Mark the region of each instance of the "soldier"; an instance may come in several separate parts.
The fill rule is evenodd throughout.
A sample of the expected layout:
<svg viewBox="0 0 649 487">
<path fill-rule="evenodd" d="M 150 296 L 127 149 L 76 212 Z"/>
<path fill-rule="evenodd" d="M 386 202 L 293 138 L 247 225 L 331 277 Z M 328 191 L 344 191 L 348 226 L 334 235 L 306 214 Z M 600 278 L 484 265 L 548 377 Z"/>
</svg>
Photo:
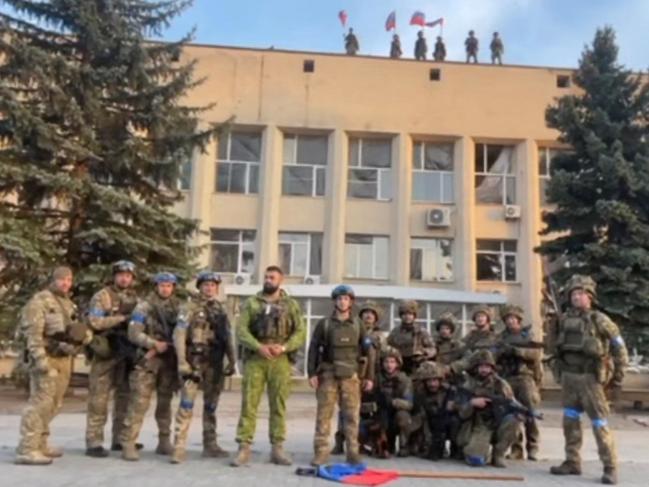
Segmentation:
<svg viewBox="0 0 649 487">
<path fill-rule="evenodd" d="M 203 415 L 203 457 L 227 457 L 229 453 L 218 445 L 216 430 L 217 424 L 216 411 L 225 376 L 230 376 L 234 373 L 236 361 L 229 320 L 225 310 L 218 299 L 219 287 L 222 279 L 218 273 L 207 271 L 198 273 L 196 284 L 200 294 L 181 309 L 177 325 L 173 333 L 173 341 L 178 359 L 178 372 L 182 382 L 179 407 L 177 411 L 175 425 L 174 450 L 170 463 L 180 463 L 185 460 L 187 435 L 192 418 L 194 401 L 201 387 L 204 400 Z M 224 360 L 227 356 L 227 364 L 224 368 Z"/>
<path fill-rule="evenodd" d="M 51 282 L 48 288 L 37 293 L 29 300 L 23 309 L 16 339 L 23 349 L 23 359 L 27 364 L 30 380 L 30 392 L 28 404 L 23 412 L 20 427 L 20 441 L 16 451 L 15 463 L 27 465 L 43 465 L 52 464 L 52 459 L 63 456 L 62 449 L 49 445 L 49 425 L 62 406 L 64 394 L 69 384 L 73 358 L 80 350 L 82 346 L 90 342 L 92 334 L 82 322 L 78 320 L 76 307 L 68 296 L 73 283 L 73 273 L 69 267 L 58 267 L 53 272 Z"/>
<path fill-rule="evenodd" d="M 359 50 L 359 42 L 357 38 L 353 32 L 353 28 L 349 28 L 349 32 L 345 37 L 345 49 L 347 55 L 356 55 Z"/>
<path fill-rule="evenodd" d="M 473 308 L 472 319 L 474 321 L 475 327 L 462 339 L 463 347 L 463 354 L 462 358 L 453 362 L 450 366 L 452 373 L 456 375 L 456 380 L 469 366 L 469 362 L 471 357 L 475 351 L 483 349 L 495 351 L 497 336 L 493 329 L 492 322 L 492 311 L 487 305 L 480 305 Z"/>
<path fill-rule="evenodd" d="M 435 324 L 437 335 L 435 339 L 436 355 L 436 362 L 441 365 L 446 366 L 461 358 L 463 351 L 463 347 L 461 342 L 453 337 L 455 333 L 457 321 L 452 313 L 442 313 L 439 317 Z"/>
<path fill-rule="evenodd" d="M 169 455 L 173 453 L 173 447 L 170 440 L 172 416 L 171 405 L 172 396 L 177 388 L 177 368 L 176 355 L 173 349 L 172 335 L 177 322 L 180 304 L 175 295 L 178 277 L 168 272 L 161 272 L 154 276 L 155 291 L 137 305 L 132 314 L 128 329 L 128 337 L 138 348 L 136 366 L 129 378 L 130 382 L 131 394 L 123 429 L 120 438 L 122 446 L 122 459 L 129 461 L 138 461 L 139 455 L 135 444 L 154 391 L 156 392 L 156 406 L 155 417 L 158 425 L 159 441 L 155 452 L 161 455 Z"/>
<path fill-rule="evenodd" d="M 496 64 L 496 60 L 502 66 L 502 55 L 504 52 L 504 45 L 501 38 L 499 36 L 498 32 L 494 32 L 492 40 L 490 44 L 491 56 L 492 64 Z"/>
<path fill-rule="evenodd" d="M 496 364 L 492 355 L 488 350 L 479 350 L 471 357 L 469 370 L 470 378 L 463 390 L 465 398 L 460 399 L 459 410 L 459 417 L 463 421 L 458 438 L 458 444 L 462 447 L 466 462 L 472 466 L 481 466 L 486 465 L 491 445 L 492 447 L 492 466 L 505 468 L 505 454 L 516 439 L 519 426 L 519 421 L 516 414 L 511 414 L 499 403 L 514 399 L 513 392 L 509 384 L 495 373 Z"/>
<path fill-rule="evenodd" d="M 540 394 L 539 389 L 542 378 L 542 344 L 534 341 L 534 336 L 531 326 L 522 327 L 523 311 L 519 306 L 504 306 L 501 312 L 501 317 L 505 324 L 506 328 L 498 337 L 499 342 L 496 357 L 499 373 L 511 386 L 515 396 L 523 405 L 532 410 L 538 408 L 540 401 Z M 529 460 L 536 461 L 538 456 L 539 434 L 539 429 L 535 419 L 531 417 L 524 422 L 527 456 Z M 509 458 L 519 460 L 524 458 L 523 441 L 522 434 L 519 434 L 516 441 L 512 446 Z"/>
<path fill-rule="evenodd" d="M 317 416 L 314 440 L 314 457 L 311 464 L 315 466 L 326 464 L 329 456 L 329 444 L 330 426 L 335 404 L 338 403 L 341 413 L 347 452 L 347 462 L 351 464 L 360 464 L 358 439 L 361 384 L 364 391 L 371 391 L 373 387 L 374 371 L 374 347 L 365 327 L 351 314 L 355 296 L 351 286 L 339 285 L 334 288 L 331 294 L 335 309 L 331 317 L 321 319 L 315 327 L 310 344 L 308 369 L 309 383 L 316 390 L 317 404 Z"/>
<path fill-rule="evenodd" d="M 401 321 L 401 325 L 390 332 L 387 341 L 388 345 L 392 346 L 400 352 L 403 362 L 402 371 L 409 376 L 413 373 L 422 362 L 434 359 L 436 352 L 434 344 L 429 332 L 414 322 L 417 316 L 418 306 L 416 301 L 410 300 L 400 302 L 398 310 Z"/>
<path fill-rule="evenodd" d="M 434 51 L 433 56 L 435 61 L 441 62 L 445 61 L 446 55 L 446 49 L 445 45 L 441 36 L 438 36 L 434 47 Z"/>
<path fill-rule="evenodd" d="M 561 385 L 564 410 L 563 425 L 566 459 L 561 465 L 551 467 L 551 473 L 557 475 L 581 475 L 580 449 L 582 444 L 581 414 L 585 411 L 591 420 L 600 458 L 605 468 L 601 480 L 603 484 L 617 484 L 617 454 L 611 430 L 608 423 L 609 407 L 605 393 L 605 387 L 610 386 L 616 391 L 621 388 L 628 359 L 628 353 L 618 328 L 608 316 L 592 308 L 596 298 L 596 283 L 588 276 L 574 275 L 567 283 L 566 290 L 571 306 L 560 319 L 555 354 L 555 372 L 557 380 Z"/>
<path fill-rule="evenodd" d="M 469 30 L 469 35 L 465 41 L 466 57 L 466 62 L 469 63 L 472 57 L 475 64 L 479 61 L 477 59 L 477 55 L 479 48 L 479 44 L 478 40 L 475 36 L 473 30 Z"/>
<path fill-rule="evenodd" d="M 381 314 L 378 305 L 372 301 L 369 300 L 361 304 L 359 311 L 359 316 L 368 336 L 372 342 L 375 356 L 380 358 L 380 352 L 385 346 L 385 339 L 379 325 Z M 344 433 L 342 413 L 341 410 L 339 413 L 337 430 L 335 434 L 335 445 L 331 452 L 332 455 L 339 455 L 344 453 L 345 433 Z M 372 392 L 365 392 L 361 390 L 361 405 L 375 401 Z M 375 360 L 375 369 L 380 370 L 380 360 Z M 377 370 L 374 371 L 376 376 Z"/>
<path fill-rule="evenodd" d="M 455 390 L 446 382 L 443 367 L 437 364 L 428 362 L 422 365 L 415 374 L 414 401 L 414 407 L 412 431 L 410 439 L 414 444 L 416 436 L 420 441 L 419 451 L 423 457 L 432 460 L 438 460 L 444 458 L 447 440 L 450 444 L 450 453 L 452 458 L 458 458 L 459 451 L 456 442 L 460 424 L 459 418 L 455 409 Z"/>
<path fill-rule="evenodd" d="M 423 31 L 419 31 L 417 35 L 417 39 L 415 45 L 414 52 L 414 56 L 416 60 L 426 60 L 427 52 L 427 43 Z"/>
<path fill-rule="evenodd" d="M 412 420 L 411 413 L 413 406 L 413 397 L 412 380 L 400 370 L 403 364 L 401 355 L 397 349 L 388 346 L 381 353 L 381 371 L 377 378 L 376 388 L 378 407 L 378 414 L 376 418 L 380 423 L 381 430 L 385 432 L 387 440 L 387 448 L 383 454 L 384 459 L 396 451 L 396 439 L 399 438 L 399 444 L 398 457 L 406 457 L 410 455 L 410 449 L 409 438 Z"/>
<path fill-rule="evenodd" d="M 107 457 L 109 453 L 103 446 L 104 428 L 107 421 L 110 396 L 113 392 L 112 435 L 111 450 L 121 450 L 119 439 L 127 409 L 130 394 L 129 383 L 129 374 L 133 367 L 132 347 L 127 337 L 127 325 L 131 314 L 137 303 L 137 296 L 133 288 L 135 276 L 135 263 L 121 259 L 112 265 L 112 283 L 104 287 L 92 297 L 89 304 L 88 319 L 89 324 L 94 333 L 93 339 L 89 345 L 90 363 L 86 435 L 86 455 L 98 458 Z M 135 447 L 139 449 L 143 446 L 138 443 Z"/>
<path fill-rule="evenodd" d="M 254 436 L 257 412 L 264 388 L 268 387 L 269 417 L 269 435 L 272 446 L 271 461 L 279 465 L 289 465 L 293 462 L 283 449 L 286 431 L 285 419 L 286 411 L 286 402 L 290 393 L 291 375 L 291 365 L 295 359 L 294 355 L 304 344 L 306 331 L 303 314 L 298 303 L 280 288 L 283 281 L 283 272 L 278 266 L 270 266 L 265 270 L 263 290 L 255 296 L 251 297 L 243 304 L 237 328 L 239 342 L 243 349 L 244 368 L 243 372 L 241 413 L 237 429 L 238 454 L 230 465 L 236 467 L 249 463 L 251 451 L 250 447 Z"/>
<path fill-rule="evenodd" d="M 394 33 L 393 38 L 391 43 L 390 52 L 390 57 L 394 59 L 399 59 L 402 55 L 402 51 L 400 39 L 398 35 Z"/>
</svg>

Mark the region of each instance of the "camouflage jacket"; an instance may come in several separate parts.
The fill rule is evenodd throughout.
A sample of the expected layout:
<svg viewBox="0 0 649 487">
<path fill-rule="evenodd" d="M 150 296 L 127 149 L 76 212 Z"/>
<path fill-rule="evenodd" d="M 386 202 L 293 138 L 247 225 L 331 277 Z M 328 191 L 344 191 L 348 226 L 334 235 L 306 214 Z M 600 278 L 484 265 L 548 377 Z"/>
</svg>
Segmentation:
<svg viewBox="0 0 649 487">
<path fill-rule="evenodd" d="M 435 340 L 436 350 L 437 348 L 436 363 L 443 365 L 448 365 L 462 357 L 463 350 L 463 346 L 460 341 L 452 338 L 442 338 L 441 336 L 437 336 Z"/>
<path fill-rule="evenodd" d="M 172 338 L 173 330 L 177 322 L 180 303 L 174 295 L 167 299 L 161 298 L 157 293 L 153 292 L 143 300 L 138 303 L 133 312 L 128 327 L 128 338 L 132 343 L 141 348 L 150 349 L 155 346 L 156 341 L 164 341 L 171 344 Z"/>
<path fill-rule="evenodd" d="M 106 286 L 93 295 L 90 301 L 88 309 L 88 321 L 91 328 L 94 332 L 103 332 L 128 323 L 131 314 L 137 304 L 137 296 L 135 291 L 131 288 L 125 289 L 120 289 L 114 286 Z"/>
<path fill-rule="evenodd" d="M 528 348 L 524 346 L 535 341 L 533 330 L 529 327 L 525 327 L 520 332 L 515 334 L 506 329 L 498 335 L 498 341 L 495 356 L 499 372 L 504 379 L 519 376 L 531 376 L 540 380 L 539 376 L 542 370 L 541 363 L 543 352 L 542 348 Z"/>
</svg>

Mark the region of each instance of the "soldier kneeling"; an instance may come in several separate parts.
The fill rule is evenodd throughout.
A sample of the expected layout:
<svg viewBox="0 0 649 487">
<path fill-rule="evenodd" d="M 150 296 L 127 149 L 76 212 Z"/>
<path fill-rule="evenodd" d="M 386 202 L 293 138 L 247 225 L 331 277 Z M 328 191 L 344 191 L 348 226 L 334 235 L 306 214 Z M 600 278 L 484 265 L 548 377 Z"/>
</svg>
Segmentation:
<svg viewBox="0 0 649 487">
<path fill-rule="evenodd" d="M 456 442 L 460 421 L 455 409 L 455 390 L 446 382 L 443 367 L 433 363 L 425 363 L 418 370 L 415 375 L 416 384 L 414 398 L 414 413 L 410 439 L 412 452 L 414 445 L 419 445 L 418 452 L 423 457 L 432 460 L 443 459 L 446 451 L 446 441 L 450 442 L 450 457 L 458 458 L 459 451 Z"/>
<path fill-rule="evenodd" d="M 512 390 L 508 383 L 495 373 L 495 362 L 491 353 L 486 350 L 478 350 L 469 361 L 469 371 L 470 377 L 465 387 L 460 388 L 460 392 L 459 417 L 463 421 L 458 438 L 458 444 L 462 447 L 466 462 L 473 466 L 484 466 L 487 462 L 490 448 L 492 447 L 492 466 L 506 468 L 504 460 L 506 452 L 516 440 L 520 422 L 517 416 L 510 411 L 509 405 L 514 398 Z"/>
</svg>

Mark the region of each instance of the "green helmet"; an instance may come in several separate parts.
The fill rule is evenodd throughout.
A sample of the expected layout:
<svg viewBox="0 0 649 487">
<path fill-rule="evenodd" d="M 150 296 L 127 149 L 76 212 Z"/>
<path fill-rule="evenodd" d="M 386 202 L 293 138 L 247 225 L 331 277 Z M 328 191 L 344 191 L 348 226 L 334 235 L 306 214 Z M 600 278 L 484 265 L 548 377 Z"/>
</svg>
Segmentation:
<svg viewBox="0 0 649 487">
<path fill-rule="evenodd" d="M 448 325 L 451 329 L 453 334 L 455 332 L 457 325 L 457 321 L 454 315 L 450 312 L 446 312 L 441 314 L 435 323 L 436 329 L 438 333 L 442 325 Z"/>
<path fill-rule="evenodd" d="M 396 359 L 399 367 L 402 367 L 403 363 L 402 355 L 395 347 L 387 346 L 381 353 L 381 363 L 387 358 L 392 357 Z"/>
<path fill-rule="evenodd" d="M 416 301 L 412 300 L 404 300 L 399 303 L 398 309 L 399 317 L 406 313 L 411 313 L 417 316 L 418 310 L 418 305 Z"/>
<path fill-rule="evenodd" d="M 473 353 L 469 359 L 469 370 L 473 370 L 482 365 L 490 365 L 495 371 L 496 365 L 493 355 L 490 351 L 485 349 L 481 349 Z"/>
<path fill-rule="evenodd" d="M 472 320 L 475 321 L 475 319 L 476 315 L 480 313 L 484 313 L 487 317 L 490 324 L 493 320 L 493 316 L 491 308 L 490 308 L 486 305 L 476 305 L 472 310 Z"/>
<path fill-rule="evenodd" d="M 522 322 L 524 318 L 524 313 L 523 309 L 519 306 L 515 305 L 506 305 L 501 308 L 500 313 L 502 320 L 505 321 L 507 317 L 511 315 L 516 317 Z"/>
<path fill-rule="evenodd" d="M 370 300 L 368 300 L 361 304 L 359 311 L 359 317 L 362 317 L 362 314 L 366 311 L 370 311 L 374 313 L 376 320 L 376 322 L 380 321 L 381 316 L 381 312 L 378 304 Z"/>
<path fill-rule="evenodd" d="M 418 380 L 425 380 L 436 379 L 443 380 L 445 376 L 443 368 L 437 364 L 433 362 L 423 362 L 414 374 L 413 379 Z"/>
<path fill-rule="evenodd" d="M 597 286 L 595 282 L 590 276 L 578 275 L 573 275 L 568 281 L 565 286 L 566 295 L 569 297 L 573 290 L 578 289 L 582 289 L 590 294 L 594 299 L 596 296 L 596 288 Z"/>
</svg>

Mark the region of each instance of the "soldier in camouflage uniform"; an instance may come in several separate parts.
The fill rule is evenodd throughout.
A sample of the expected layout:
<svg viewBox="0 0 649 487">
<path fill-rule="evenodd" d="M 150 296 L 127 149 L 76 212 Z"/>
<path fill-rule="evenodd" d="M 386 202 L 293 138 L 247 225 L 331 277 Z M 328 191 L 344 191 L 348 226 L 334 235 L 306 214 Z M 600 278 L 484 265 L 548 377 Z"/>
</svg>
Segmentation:
<svg viewBox="0 0 649 487">
<path fill-rule="evenodd" d="M 88 313 L 88 322 L 94 333 L 93 341 L 89 344 L 90 356 L 89 388 L 88 395 L 86 435 L 86 455 L 99 458 L 107 457 L 109 453 L 103 446 L 105 425 L 108 417 L 108 406 L 111 393 L 114 393 L 112 420 L 112 450 L 121 450 L 119 436 L 122 429 L 130 394 L 128 376 L 133 367 L 132 358 L 128 356 L 132 348 L 127 338 L 127 326 L 130 315 L 137 303 L 137 295 L 132 288 L 135 277 L 135 266 L 132 262 L 123 260 L 114 263 L 112 267 L 113 282 L 99 291 L 91 298 Z"/>
<path fill-rule="evenodd" d="M 423 31 L 419 31 L 417 35 L 417 39 L 415 45 L 414 52 L 414 56 L 416 60 L 426 60 L 427 52 L 427 44 L 426 39 Z"/>
<path fill-rule="evenodd" d="M 463 398 L 459 399 L 459 416 L 463 422 L 458 437 L 458 445 L 462 447 L 467 464 L 474 466 L 485 466 L 488 460 L 490 447 L 492 447 L 492 466 L 505 468 L 505 454 L 516 439 L 519 427 L 519 421 L 516 414 L 500 414 L 495 401 L 499 400 L 509 400 L 515 397 L 509 384 L 495 373 L 496 364 L 492 355 L 488 350 L 479 350 L 471 357 L 469 369 L 470 378 L 463 389 Z"/>
<path fill-rule="evenodd" d="M 491 55 L 492 64 L 496 64 L 496 62 L 502 66 L 502 55 L 504 52 L 504 45 L 501 38 L 499 36 L 498 32 L 494 32 L 492 40 L 490 45 Z"/>
<path fill-rule="evenodd" d="M 434 360 L 436 352 L 434 343 L 428 331 L 415 322 L 417 316 L 418 306 L 416 301 L 408 300 L 400 302 L 398 310 L 401 321 L 400 326 L 393 329 L 389 335 L 387 341 L 388 345 L 395 348 L 400 352 L 403 362 L 402 372 L 409 376 L 413 374 L 422 362 Z"/>
<path fill-rule="evenodd" d="M 605 314 L 592 308 L 596 295 L 596 284 L 590 277 L 574 275 L 565 287 L 571 305 L 566 313 L 560 317 L 555 344 L 555 377 L 561 386 L 564 411 L 563 424 L 566 460 L 560 465 L 551 468 L 551 473 L 557 475 L 581 475 L 580 449 L 582 445 L 581 413 L 585 411 L 591 421 L 599 455 L 604 467 L 602 484 L 617 484 L 617 454 L 611 430 L 608 423 L 609 407 L 605 393 L 605 387 L 610 386 L 614 389 L 621 389 L 628 358 L 628 352 L 616 324 Z"/>
<path fill-rule="evenodd" d="M 436 356 L 435 362 L 443 366 L 447 366 L 462 357 L 463 351 L 463 346 L 461 342 L 454 337 L 457 325 L 457 321 L 452 313 L 442 313 L 439 317 L 435 324 L 437 335 L 435 338 Z"/>
<path fill-rule="evenodd" d="M 531 326 L 523 327 L 523 310 L 519 306 L 507 305 L 501 311 L 501 317 L 505 325 L 505 330 L 499 335 L 496 356 L 499 374 L 509 383 L 513 390 L 515 396 L 523 405 L 532 410 L 538 408 L 540 401 L 540 388 L 542 377 L 542 344 L 535 341 Z M 527 458 L 533 461 L 537 460 L 539 440 L 539 429 L 536 421 L 532 416 L 523 423 L 526 443 Z M 521 431 L 512 447 L 509 458 L 519 460 L 525 457 L 523 447 L 523 436 Z"/>
<path fill-rule="evenodd" d="M 92 337 L 91 333 L 82 322 L 78 320 L 76 307 L 68 297 L 73 281 L 72 271 L 67 267 L 59 267 L 54 270 L 50 287 L 37 293 L 31 298 L 23 309 L 16 339 L 24 348 L 22 359 L 26 361 L 30 379 L 30 394 L 28 403 L 23 412 L 20 427 L 20 441 L 16 451 L 15 463 L 27 465 L 46 465 L 52 463 L 52 459 L 63 455 L 62 449 L 48 445 L 49 425 L 62 406 L 64 394 L 69 384 L 73 358 Z"/>
<path fill-rule="evenodd" d="M 475 36 L 473 30 L 469 30 L 469 36 L 465 39 L 466 59 L 466 63 L 469 63 L 472 58 L 475 64 L 478 62 L 477 57 L 479 46 L 478 40 Z"/>
<path fill-rule="evenodd" d="M 173 346 L 172 337 L 178 318 L 180 303 L 175 294 L 177 279 L 175 275 L 167 272 L 161 272 L 154 276 L 155 291 L 137 305 L 132 314 L 128 329 L 128 337 L 138 348 L 136 366 L 129 378 L 132 391 L 120 440 L 122 445 L 122 459 L 129 461 L 138 461 L 139 455 L 135 443 L 140 432 L 145 415 L 149 407 L 152 395 L 156 391 L 156 407 L 155 416 L 158 426 L 159 441 L 155 453 L 162 455 L 172 455 L 173 449 L 170 438 L 172 418 L 171 403 L 173 394 L 177 389 L 178 384 L 176 355 Z"/>
<path fill-rule="evenodd" d="M 375 357 L 380 357 L 380 352 L 385 346 L 385 337 L 379 326 L 381 313 L 378 305 L 372 301 L 368 300 L 359 306 L 359 316 L 368 336 L 371 339 L 374 350 Z M 344 453 L 345 433 L 344 434 L 342 412 L 339 412 L 337 430 L 335 434 L 335 445 L 331 452 L 332 455 L 340 455 Z M 363 404 L 374 401 L 372 392 L 367 392 L 361 391 L 361 404 Z M 380 370 L 380 360 L 375 360 L 375 376 Z"/>
<path fill-rule="evenodd" d="M 304 317 L 298 303 L 280 288 L 283 281 L 283 273 L 278 266 L 270 266 L 265 270 L 263 291 L 247 300 L 242 307 L 237 329 L 239 342 L 243 349 L 244 368 L 243 372 L 241 413 L 237 429 L 238 454 L 230 466 L 238 467 L 249 462 L 251 453 L 250 448 L 255 433 L 257 412 L 264 388 L 268 387 L 269 417 L 269 435 L 272 446 L 271 461 L 279 465 L 289 465 L 293 462 L 283 449 L 286 431 L 285 419 L 286 411 L 286 402 L 290 393 L 291 377 L 291 364 L 294 360 L 294 355 L 304 344 L 306 331 Z"/>
<path fill-rule="evenodd" d="M 402 51 L 400 39 L 398 35 L 394 33 L 393 38 L 391 43 L 390 52 L 390 57 L 394 59 L 399 59 L 402 55 Z"/>
<path fill-rule="evenodd" d="M 358 437 L 359 429 L 359 411 L 361 399 L 361 385 L 364 391 L 371 391 L 373 387 L 374 371 L 374 346 L 364 325 L 351 314 L 355 296 L 351 287 L 341 284 L 333 289 L 331 297 L 334 302 L 335 310 L 331 317 L 321 319 L 315 327 L 310 344 L 308 369 L 309 383 L 316 390 L 317 406 L 317 415 L 314 439 L 314 457 L 311 464 L 315 466 L 326 464 L 329 457 L 329 441 L 331 421 L 336 403 L 338 403 L 341 412 L 347 453 L 347 463 L 360 464 Z"/>
<path fill-rule="evenodd" d="M 354 33 L 352 28 L 349 28 L 348 34 L 344 37 L 346 54 L 349 55 L 356 55 L 359 50 L 359 43 L 358 39 Z"/>
<path fill-rule="evenodd" d="M 171 463 L 181 463 L 185 459 L 188 430 L 192 419 L 194 402 L 200 388 L 203 388 L 203 457 L 227 457 L 228 453 L 218 445 L 216 430 L 217 424 L 216 411 L 225 376 L 231 376 L 235 370 L 235 356 L 228 317 L 224 308 L 218 299 L 218 295 L 221 278 L 219 274 L 209 271 L 203 271 L 197 275 L 197 287 L 200 293 L 181 309 L 177 325 L 174 330 L 173 340 L 178 360 L 178 372 L 183 384 L 181 389 L 179 406 L 175 422 L 174 452 L 171 459 Z M 224 369 L 224 360 L 227 356 L 227 365 Z"/>
<path fill-rule="evenodd" d="M 411 431 L 410 442 L 418 446 L 417 452 L 426 459 L 437 460 L 444 458 L 447 440 L 450 444 L 450 453 L 452 458 L 458 458 L 459 451 L 456 444 L 460 423 L 455 406 L 455 389 L 448 384 L 445 379 L 444 367 L 438 364 L 429 362 L 422 365 L 415 374 L 413 421 Z"/>
<path fill-rule="evenodd" d="M 438 36 L 434 48 L 433 57 L 435 61 L 440 62 L 444 62 L 447 54 L 445 45 L 441 36 Z"/>
<path fill-rule="evenodd" d="M 469 366 L 470 359 L 474 352 L 480 350 L 485 350 L 494 351 L 498 338 L 493 328 L 492 323 L 493 318 L 491 309 L 485 305 L 480 305 L 473 308 L 472 316 L 475 326 L 462 340 L 463 346 L 463 353 L 462 358 L 452 363 L 450 367 L 453 374 L 455 374 L 455 380 L 460 380 L 463 373 Z"/>
</svg>

